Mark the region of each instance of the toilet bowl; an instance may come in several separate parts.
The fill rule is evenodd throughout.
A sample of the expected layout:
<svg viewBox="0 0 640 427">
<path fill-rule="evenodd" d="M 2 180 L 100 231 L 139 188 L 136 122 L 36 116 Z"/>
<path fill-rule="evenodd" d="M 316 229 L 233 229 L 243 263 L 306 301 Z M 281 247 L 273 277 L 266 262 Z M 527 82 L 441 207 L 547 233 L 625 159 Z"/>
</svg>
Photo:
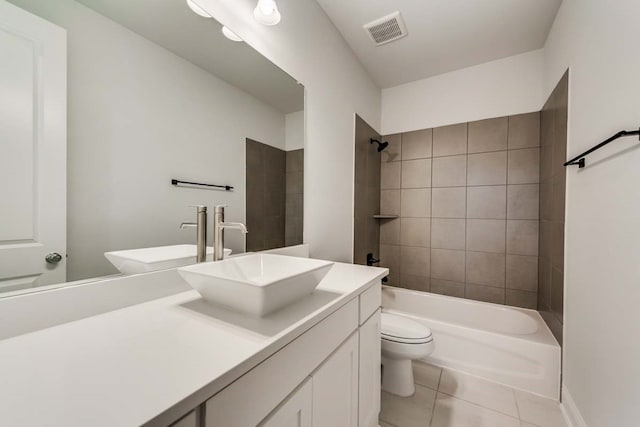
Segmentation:
<svg viewBox="0 0 640 427">
<path fill-rule="evenodd" d="M 382 390 L 392 394 L 405 397 L 413 395 L 415 391 L 412 366 L 412 360 L 424 358 L 433 352 L 435 348 L 431 331 L 423 325 L 409 318 L 400 315 L 383 312 L 381 316 L 382 382 Z"/>
</svg>

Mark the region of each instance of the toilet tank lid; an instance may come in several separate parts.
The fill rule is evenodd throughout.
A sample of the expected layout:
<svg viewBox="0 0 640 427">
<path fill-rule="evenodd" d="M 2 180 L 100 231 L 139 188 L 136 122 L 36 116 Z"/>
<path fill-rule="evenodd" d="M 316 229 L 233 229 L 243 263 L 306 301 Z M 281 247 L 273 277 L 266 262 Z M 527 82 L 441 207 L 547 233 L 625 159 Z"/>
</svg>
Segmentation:
<svg viewBox="0 0 640 427">
<path fill-rule="evenodd" d="M 432 333 L 427 327 L 418 322 L 403 316 L 384 312 L 381 315 L 381 334 L 387 336 L 392 337 L 412 339 L 422 339 L 431 337 Z"/>
</svg>

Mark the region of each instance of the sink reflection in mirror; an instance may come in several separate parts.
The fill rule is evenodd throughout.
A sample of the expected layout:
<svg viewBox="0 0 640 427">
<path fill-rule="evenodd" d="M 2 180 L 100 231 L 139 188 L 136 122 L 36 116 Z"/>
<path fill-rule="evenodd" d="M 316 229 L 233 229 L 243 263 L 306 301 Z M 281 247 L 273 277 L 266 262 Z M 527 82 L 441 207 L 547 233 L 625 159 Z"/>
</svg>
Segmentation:
<svg viewBox="0 0 640 427">
<path fill-rule="evenodd" d="M 196 229 L 177 229 L 180 222 L 196 220 L 190 205 L 228 205 L 225 221 L 246 223 L 252 251 L 302 243 L 302 172 L 304 141 L 304 87 L 244 42 L 233 42 L 222 35 L 220 23 L 194 14 L 183 0 L 57 0 L 55 7 L 41 0 L 8 0 L 12 4 L 43 19 L 51 32 L 42 48 L 47 53 L 42 82 L 29 58 L 34 56 L 31 45 L 15 43 L 15 73 L 2 73 L 2 87 L 21 87 L 27 109 L 0 112 L 0 126 L 15 114 L 24 114 L 27 126 L 8 139 L 23 142 L 7 147 L 13 159 L 16 167 L 0 170 L 0 181 L 12 183 L 0 188 L 0 197 L 7 202 L 0 234 L 0 293 L 111 275 L 144 271 L 153 264 L 176 265 L 167 259 L 116 266 L 111 262 L 124 251 L 184 249 L 196 243 Z M 57 144 L 53 153 L 26 153 L 37 133 L 33 129 L 43 129 L 43 139 Z M 47 115 L 68 126 L 52 136 L 33 110 L 47 106 Z M 244 235 L 228 232 L 225 246 L 236 254 L 244 252 Z M 44 184 L 37 181 L 41 167 L 56 168 L 60 172 Z M 171 185 L 171 179 L 224 186 L 221 188 Z M 28 95 L 37 85 L 43 85 L 43 105 Z M 264 157 L 254 156 L 253 141 L 262 145 Z M 278 161 L 267 164 L 263 161 L 275 152 Z M 51 203 L 25 203 L 45 197 Z M 209 215 L 208 229 L 212 231 L 213 215 Z M 45 263 L 46 254 L 58 263 Z M 22 105 L 21 97 L 10 105 Z M 32 74 L 33 79 L 16 79 Z"/>
<path fill-rule="evenodd" d="M 197 262 L 196 257 L 197 248 L 196 245 L 186 245 L 178 245 L 109 252 L 105 253 L 105 257 L 123 274 L 136 274 L 189 265 Z M 206 247 L 206 261 L 213 261 L 214 247 Z M 232 249 L 224 248 L 224 255 L 225 259 L 232 253 Z"/>
</svg>

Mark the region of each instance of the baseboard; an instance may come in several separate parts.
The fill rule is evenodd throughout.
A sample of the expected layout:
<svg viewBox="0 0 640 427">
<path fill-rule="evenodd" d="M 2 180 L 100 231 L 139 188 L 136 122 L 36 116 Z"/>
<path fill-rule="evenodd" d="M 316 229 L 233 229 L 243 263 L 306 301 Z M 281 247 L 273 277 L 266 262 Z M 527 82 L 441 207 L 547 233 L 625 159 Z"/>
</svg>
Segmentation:
<svg viewBox="0 0 640 427">
<path fill-rule="evenodd" d="M 562 384 L 562 400 L 561 409 L 566 422 L 571 427 L 588 427 L 577 407 L 570 393 L 564 384 Z"/>
</svg>

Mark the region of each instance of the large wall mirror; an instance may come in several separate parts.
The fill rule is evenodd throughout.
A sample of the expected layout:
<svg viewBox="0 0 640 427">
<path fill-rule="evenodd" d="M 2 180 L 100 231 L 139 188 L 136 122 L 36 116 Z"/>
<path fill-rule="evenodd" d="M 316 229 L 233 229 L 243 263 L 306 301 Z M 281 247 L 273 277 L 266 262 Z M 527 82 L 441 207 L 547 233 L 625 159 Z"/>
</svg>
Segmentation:
<svg viewBox="0 0 640 427">
<path fill-rule="evenodd" d="M 220 23 L 193 13 L 184 0 L 8 0 L 22 15 L 10 22 L 0 21 L 0 129 L 0 296 L 62 283 L 122 274 L 104 255 L 108 252 L 196 243 L 196 231 L 192 228 L 179 229 L 182 222 L 196 221 L 195 204 L 209 207 L 208 238 L 211 247 L 213 206 L 226 205 L 226 220 L 246 223 L 249 235 L 227 231 L 224 245 L 235 253 L 268 249 L 302 243 L 304 131 L 304 87 L 245 43 L 224 37 Z M 41 151 L 48 141 L 42 123 L 41 113 L 51 107 L 53 90 L 39 80 L 51 70 L 41 68 L 56 58 L 40 61 L 39 44 L 29 39 L 30 30 L 48 25 L 66 30 L 66 49 L 59 49 L 66 99 L 66 134 L 63 145 L 53 152 Z M 63 182 L 56 178 L 43 183 L 43 169 L 64 165 Z M 230 191 L 212 187 L 171 184 L 171 179 L 233 187 Z M 65 133 L 64 124 L 55 131 Z"/>
</svg>

